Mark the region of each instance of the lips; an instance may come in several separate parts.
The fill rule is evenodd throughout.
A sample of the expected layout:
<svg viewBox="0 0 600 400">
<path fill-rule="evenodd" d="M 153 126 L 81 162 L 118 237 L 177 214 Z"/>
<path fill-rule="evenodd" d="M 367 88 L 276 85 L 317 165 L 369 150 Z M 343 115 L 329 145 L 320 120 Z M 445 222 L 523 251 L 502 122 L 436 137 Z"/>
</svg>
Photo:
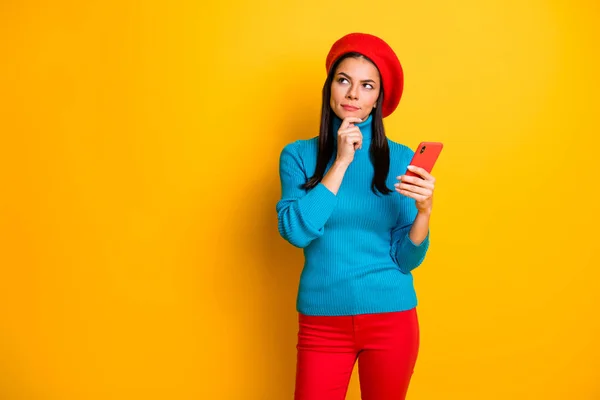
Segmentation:
<svg viewBox="0 0 600 400">
<path fill-rule="evenodd" d="M 348 111 L 356 111 L 360 109 L 357 107 L 352 106 L 348 105 L 342 105 L 343 108 Z"/>
</svg>

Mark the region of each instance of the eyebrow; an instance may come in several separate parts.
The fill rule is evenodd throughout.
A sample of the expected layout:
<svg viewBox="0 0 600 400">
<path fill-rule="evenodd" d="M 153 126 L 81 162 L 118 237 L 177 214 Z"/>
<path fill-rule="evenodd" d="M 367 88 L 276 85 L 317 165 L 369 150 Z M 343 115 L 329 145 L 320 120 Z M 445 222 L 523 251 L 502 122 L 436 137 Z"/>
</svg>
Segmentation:
<svg viewBox="0 0 600 400">
<path fill-rule="evenodd" d="M 365 79 L 367 80 L 363 80 L 360 82 L 367 83 L 377 83 L 374 80 L 370 79 Z M 339 72 L 338 75 L 342 75 L 350 80 L 351 80 L 351 77 L 347 74 L 343 72 Z"/>
</svg>

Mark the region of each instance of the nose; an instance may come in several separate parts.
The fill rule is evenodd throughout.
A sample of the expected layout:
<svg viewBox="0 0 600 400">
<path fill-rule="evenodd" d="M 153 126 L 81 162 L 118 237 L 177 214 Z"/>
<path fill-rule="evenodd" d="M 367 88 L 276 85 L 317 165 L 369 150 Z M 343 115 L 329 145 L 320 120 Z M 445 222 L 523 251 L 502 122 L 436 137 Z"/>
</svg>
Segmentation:
<svg viewBox="0 0 600 400">
<path fill-rule="evenodd" d="M 358 91 L 356 85 L 352 85 L 348 90 L 346 97 L 347 98 L 351 100 L 355 100 L 358 99 Z"/>
</svg>

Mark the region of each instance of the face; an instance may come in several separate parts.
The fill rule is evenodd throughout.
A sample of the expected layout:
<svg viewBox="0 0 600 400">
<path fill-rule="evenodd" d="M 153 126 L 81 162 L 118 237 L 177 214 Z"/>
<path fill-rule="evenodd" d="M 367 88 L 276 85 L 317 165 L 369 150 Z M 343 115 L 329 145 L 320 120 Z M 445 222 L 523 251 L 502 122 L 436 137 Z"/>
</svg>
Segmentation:
<svg viewBox="0 0 600 400">
<path fill-rule="evenodd" d="M 341 119 L 351 116 L 366 119 L 376 105 L 380 90 L 380 78 L 379 73 L 375 65 L 369 61 L 363 58 L 348 57 L 339 64 L 335 72 L 331 86 L 330 106 L 336 115 Z"/>
</svg>

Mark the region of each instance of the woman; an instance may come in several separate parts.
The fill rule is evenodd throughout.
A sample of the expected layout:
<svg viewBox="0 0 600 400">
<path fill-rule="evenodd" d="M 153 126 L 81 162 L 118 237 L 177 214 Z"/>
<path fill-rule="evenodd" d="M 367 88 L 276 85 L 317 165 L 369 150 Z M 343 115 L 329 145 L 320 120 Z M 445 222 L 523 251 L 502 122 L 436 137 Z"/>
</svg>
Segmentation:
<svg viewBox="0 0 600 400">
<path fill-rule="evenodd" d="M 395 52 L 381 39 L 370 34 L 352 33 L 335 41 L 326 59 L 327 77 L 324 88 L 319 137 L 308 140 L 299 140 L 285 146 L 280 156 L 281 199 L 277 204 L 278 226 L 281 236 L 293 245 L 304 249 L 305 263 L 300 279 L 297 303 L 299 322 L 295 400 L 340 400 L 345 398 L 354 363 L 358 360 L 360 386 L 363 400 L 405 399 L 419 348 L 419 330 L 416 309 L 417 301 L 411 271 L 422 263 L 429 245 L 429 223 L 435 179 L 424 170 L 409 165 L 414 152 L 409 148 L 386 138 L 383 121 L 399 104 L 403 88 L 403 70 Z M 404 176 L 407 167 L 422 178 Z"/>
</svg>

